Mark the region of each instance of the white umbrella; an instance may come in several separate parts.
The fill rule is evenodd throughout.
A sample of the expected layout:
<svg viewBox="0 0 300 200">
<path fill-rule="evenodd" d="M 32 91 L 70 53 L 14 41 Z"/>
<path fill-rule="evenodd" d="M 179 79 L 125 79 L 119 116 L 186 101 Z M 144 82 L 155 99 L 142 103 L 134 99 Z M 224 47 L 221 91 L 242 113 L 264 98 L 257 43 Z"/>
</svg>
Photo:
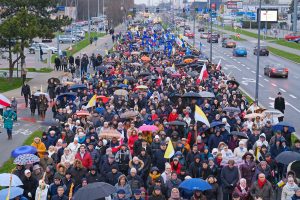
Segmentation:
<svg viewBox="0 0 300 200">
<path fill-rule="evenodd" d="M 270 109 L 263 111 L 262 115 L 263 113 L 265 116 L 269 114 L 273 116 L 271 117 L 283 117 L 284 115 L 282 112 L 276 109 Z"/>
<path fill-rule="evenodd" d="M 1 174 L 0 175 L 0 186 L 18 186 L 23 185 L 23 184 L 19 177 L 13 174 L 7 173 L 3 173 Z M 10 177 L 11 179 L 11 184 L 10 181 Z"/>
<path fill-rule="evenodd" d="M 48 93 L 40 92 L 36 92 L 35 91 L 34 96 L 38 96 L 38 97 L 42 95 L 46 95 L 45 96 L 49 101 L 50 99 L 50 98 Z"/>
</svg>

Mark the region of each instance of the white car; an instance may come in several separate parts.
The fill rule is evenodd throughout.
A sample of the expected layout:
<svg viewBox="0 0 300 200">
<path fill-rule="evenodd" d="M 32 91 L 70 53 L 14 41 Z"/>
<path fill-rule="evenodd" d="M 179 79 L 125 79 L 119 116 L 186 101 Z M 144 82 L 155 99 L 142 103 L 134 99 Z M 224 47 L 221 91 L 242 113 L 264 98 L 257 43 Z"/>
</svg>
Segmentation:
<svg viewBox="0 0 300 200">
<path fill-rule="evenodd" d="M 42 43 L 32 43 L 30 47 L 29 48 L 29 53 L 31 54 L 35 54 L 35 52 L 39 52 L 41 47 L 41 50 L 42 48 L 43 54 L 48 54 L 46 53 L 51 52 L 53 54 L 57 53 L 57 48 L 49 46 L 49 45 Z"/>
</svg>

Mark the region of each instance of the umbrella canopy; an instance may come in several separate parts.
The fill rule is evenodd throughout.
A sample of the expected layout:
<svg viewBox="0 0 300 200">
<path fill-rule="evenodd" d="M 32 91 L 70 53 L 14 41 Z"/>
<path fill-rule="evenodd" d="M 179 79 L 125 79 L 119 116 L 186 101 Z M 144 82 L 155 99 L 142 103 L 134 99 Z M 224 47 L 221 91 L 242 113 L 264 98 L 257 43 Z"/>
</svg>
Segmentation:
<svg viewBox="0 0 300 200">
<path fill-rule="evenodd" d="M 184 98 L 201 98 L 200 94 L 199 94 L 195 92 L 188 92 L 184 94 L 181 96 Z"/>
<path fill-rule="evenodd" d="M 15 158 L 19 156 L 19 155 L 26 154 L 34 154 L 38 151 L 37 150 L 35 147 L 26 145 L 27 146 L 22 146 L 18 147 L 11 152 L 11 157 Z"/>
<path fill-rule="evenodd" d="M 87 89 L 86 85 L 82 84 L 76 84 L 69 87 L 70 92 L 71 91 L 78 91 L 79 89 L 82 90 Z"/>
<path fill-rule="evenodd" d="M 100 98 L 103 103 L 107 103 L 110 99 L 109 97 L 104 96 L 101 95 L 96 97 L 99 101 Z"/>
<path fill-rule="evenodd" d="M 48 84 L 52 82 L 50 81 L 53 80 L 54 84 L 60 84 L 60 80 L 57 78 L 53 77 L 49 79 L 48 80 Z"/>
<path fill-rule="evenodd" d="M 0 199 L 4 199 L 2 200 L 6 199 L 6 198 L 8 194 L 8 191 L 9 193 L 9 199 L 14 199 L 14 198 L 19 196 L 23 194 L 24 191 L 25 190 L 19 187 L 10 187 L 10 192 L 9 189 L 9 188 L 2 189 L 0 192 Z"/>
<path fill-rule="evenodd" d="M 188 59 L 184 59 L 184 63 L 188 64 L 193 62 L 195 60 L 191 58 L 186 58 Z"/>
<path fill-rule="evenodd" d="M 224 126 L 225 124 L 221 122 L 218 121 L 214 121 L 216 122 L 212 122 L 210 125 L 210 129 L 211 128 L 219 126 Z"/>
<path fill-rule="evenodd" d="M 96 183 L 91 183 L 86 186 L 81 188 L 74 194 L 73 199 L 74 200 L 81 200 L 85 199 L 90 200 L 95 200 L 103 198 L 112 194 L 116 192 L 116 188 L 113 186 L 109 184 L 102 182 L 94 182 Z"/>
<path fill-rule="evenodd" d="M 78 116 L 84 116 L 82 117 L 86 116 L 84 117 L 89 116 L 90 116 L 90 113 L 89 112 L 84 110 L 79 110 L 81 111 L 77 111 L 75 114 Z"/>
<path fill-rule="evenodd" d="M 154 125 L 143 125 L 137 129 L 141 130 L 139 131 L 147 131 L 154 132 L 158 130 L 158 127 Z"/>
<path fill-rule="evenodd" d="M 148 89 L 148 87 L 144 85 L 140 85 L 135 88 L 137 89 Z"/>
<path fill-rule="evenodd" d="M 98 67 L 97 68 L 98 71 L 102 71 L 102 72 L 107 70 L 108 69 L 110 68 L 107 66 L 100 66 Z"/>
<path fill-rule="evenodd" d="M 59 126 L 60 125 L 59 121 L 51 119 L 52 120 L 46 120 L 42 122 L 41 123 L 42 126 Z"/>
<path fill-rule="evenodd" d="M 7 173 L 3 173 L 1 174 L 0 175 L 0 186 L 4 187 L 9 186 L 10 186 L 10 177 L 12 177 L 11 186 L 19 186 L 23 185 L 23 184 L 19 177 L 13 174 Z"/>
<path fill-rule="evenodd" d="M 179 189 L 180 188 L 192 191 L 198 190 L 203 191 L 212 189 L 211 185 L 207 182 L 204 180 L 200 178 L 192 178 L 190 179 L 185 180 L 179 185 Z"/>
<path fill-rule="evenodd" d="M 284 126 L 285 127 L 288 127 L 289 128 L 289 132 L 295 132 L 295 129 L 293 125 L 292 125 L 288 122 L 283 121 L 281 122 L 280 122 L 272 127 L 273 131 L 283 131 Z"/>
<path fill-rule="evenodd" d="M 171 77 L 174 78 L 178 78 L 182 76 L 180 73 L 176 72 L 175 72 L 171 74 Z"/>
<path fill-rule="evenodd" d="M 240 112 L 240 109 L 235 107 L 226 107 L 222 110 L 224 111 L 229 112 Z"/>
<path fill-rule="evenodd" d="M 33 154 L 22 154 L 15 158 L 14 163 L 14 164 L 21 165 L 25 165 L 32 164 L 36 163 L 40 161 L 40 158 L 37 156 Z"/>
<path fill-rule="evenodd" d="M 147 76 L 142 79 L 144 80 L 158 80 L 158 77 L 157 76 L 149 75 L 151 76 Z"/>
<path fill-rule="evenodd" d="M 140 77 L 150 76 L 152 74 L 149 72 L 142 72 L 137 75 Z"/>
<path fill-rule="evenodd" d="M 114 129 L 108 129 L 110 130 L 105 130 L 100 132 L 99 136 L 106 139 L 112 139 L 114 137 L 118 138 L 117 139 L 121 138 L 121 133 Z"/>
<path fill-rule="evenodd" d="M 285 151 L 276 156 L 275 160 L 280 163 L 287 165 L 291 163 L 292 162 L 296 161 L 300 161 L 300 153 L 295 152 L 291 151 Z"/>
<path fill-rule="evenodd" d="M 237 85 L 238 88 L 240 84 L 236 81 L 234 80 L 229 80 L 225 83 L 228 85 L 228 84 Z"/>
<path fill-rule="evenodd" d="M 120 113 L 120 118 L 127 119 L 136 117 L 139 113 L 135 111 L 128 111 L 126 112 L 125 112 L 121 114 Z"/>
<path fill-rule="evenodd" d="M 67 100 L 72 100 L 73 102 L 76 98 L 76 93 L 70 92 L 66 93 L 65 93 L 58 95 L 56 100 L 60 100 L 59 101 L 63 100 L 63 99 L 65 96 Z"/>
<path fill-rule="evenodd" d="M 265 115 L 265 116 L 269 114 L 273 117 L 283 117 L 284 115 L 282 112 L 276 109 L 268 109 L 262 112 L 264 113 L 261 114 Z"/>
<path fill-rule="evenodd" d="M 182 126 L 186 126 L 186 122 L 180 121 L 174 121 L 166 123 L 168 125 Z"/>
<path fill-rule="evenodd" d="M 136 79 L 134 77 L 130 76 L 126 76 L 122 79 L 130 81 L 134 81 Z"/>
<path fill-rule="evenodd" d="M 244 116 L 245 119 L 252 119 L 258 117 L 262 118 L 263 116 L 264 118 L 264 115 L 259 113 L 251 113 Z"/>
<path fill-rule="evenodd" d="M 199 76 L 199 73 L 195 71 L 194 71 L 187 72 L 188 75 L 192 77 L 196 77 Z"/>
<path fill-rule="evenodd" d="M 214 93 L 206 91 L 203 91 L 199 92 L 199 95 L 203 98 L 214 98 L 215 97 Z"/>
<path fill-rule="evenodd" d="M 40 97 L 38 96 L 44 95 L 49 101 L 50 99 L 50 98 L 48 93 L 41 92 L 37 91 L 39 92 L 35 92 L 34 95 L 35 96 Z"/>
<path fill-rule="evenodd" d="M 9 99 L 2 94 L 0 94 L 0 104 L 1 106 L 5 106 L 6 107 L 11 105 L 11 103 Z"/>
<path fill-rule="evenodd" d="M 127 90 L 128 86 L 127 84 L 118 84 L 118 87 L 121 88 L 126 88 Z"/>
<path fill-rule="evenodd" d="M 127 96 L 128 95 L 128 91 L 127 91 L 123 89 L 119 89 L 115 91 L 114 94 L 120 96 Z"/>
<path fill-rule="evenodd" d="M 248 138 L 247 134 L 242 132 L 237 131 L 233 131 L 229 134 L 232 135 L 234 135 L 241 139 L 248 139 Z"/>
</svg>

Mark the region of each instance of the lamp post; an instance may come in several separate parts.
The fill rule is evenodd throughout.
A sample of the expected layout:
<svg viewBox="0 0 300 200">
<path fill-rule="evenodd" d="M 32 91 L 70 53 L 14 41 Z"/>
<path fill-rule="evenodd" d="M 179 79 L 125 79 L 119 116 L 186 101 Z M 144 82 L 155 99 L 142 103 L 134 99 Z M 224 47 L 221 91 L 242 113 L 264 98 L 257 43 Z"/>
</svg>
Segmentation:
<svg viewBox="0 0 300 200">
<path fill-rule="evenodd" d="M 194 9 L 193 25 L 193 31 L 194 35 L 193 40 L 193 46 L 195 49 L 195 24 L 196 18 L 195 20 L 196 16 L 196 6 Z M 194 7 L 195 5 L 195 0 L 194 1 Z"/>
<path fill-rule="evenodd" d="M 88 37 L 90 41 L 90 37 L 91 33 L 89 32 L 91 32 L 90 21 L 90 0 L 88 0 Z"/>
<path fill-rule="evenodd" d="M 260 60 L 260 40 L 261 24 L 261 8 L 262 0 L 259 0 L 259 8 L 257 16 L 258 24 L 258 34 L 257 51 L 257 55 L 256 72 L 256 79 L 255 96 L 255 101 L 257 104 L 258 106 L 258 102 L 259 86 L 259 70 L 260 62 L 259 64 Z"/>
<path fill-rule="evenodd" d="M 210 37 L 212 37 L 212 9 L 210 0 L 209 0 L 209 4 L 210 18 Z M 210 40 L 210 62 L 212 62 L 212 40 Z"/>
<path fill-rule="evenodd" d="M 294 0 L 294 4 L 293 5 L 294 9 L 293 16 L 293 32 L 296 33 L 297 33 L 297 18 L 298 20 L 297 14 L 298 4 L 298 0 Z"/>
</svg>

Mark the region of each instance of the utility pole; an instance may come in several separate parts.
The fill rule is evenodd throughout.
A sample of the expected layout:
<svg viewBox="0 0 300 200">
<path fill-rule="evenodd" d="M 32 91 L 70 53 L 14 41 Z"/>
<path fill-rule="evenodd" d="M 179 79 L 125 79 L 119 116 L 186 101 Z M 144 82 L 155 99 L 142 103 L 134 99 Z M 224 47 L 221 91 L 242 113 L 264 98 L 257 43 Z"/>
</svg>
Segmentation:
<svg viewBox="0 0 300 200">
<path fill-rule="evenodd" d="M 90 0 L 88 0 L 88 35 L 89 41 L 91 37 L 91 33 L 89 32 L 91 32 L 90 21 Z"/>
<path fill-rule="evenodd" d="M 105 0 L 102 0 L 102 13 L 103 17 L 104 15 L 105 6 L 104 8 L 105 5 Z"/>
<path fill-rule="evenodd" d="M 257 18 L 258 22 L 258 35 L 257 50 L 257 54 L 256 52 L 257 57 L 256 70 L 256 79 L 255 96 L 255 101 L 257 104 L 258 106 L 258 102 L 259 86 L 259 70 L 260 62 L 259 64 L 260 60 L 260 38 L 261 22 L 261 8 L 262 0 L 259 0 L 259 9 Z"/>
<path fill-rule="evenodd" d="M 195 0 L 194 1 L 194 10 L 193 23 L 193 31 L 194 35 L 193 40 L 193 46 L 195 49 L 195 34 L 196 36 L 195 32 L 195 28 L 196 14 Z"/>
<path fill-rule="evenodd" d="M 209 0 L 208 4 L 209 2 L 209 6 L 210 18 L 209 17 L 210 20 L 210 37 L 212 37 L 212 12 L 211 5 L 211 1 Z M 212 64 L 212 40 L 210 40 L 210 61 Z"/>
<path fill-rule="evenodd" d="M 296 33 L 297 33 L 297 17 L 298 19 L 297 15 L 298 1 L 299 0 L 294 0 L 294 4 L 293 5 L 294 9 L 293 16 L 293 32 Z"/>
<path fill-rule="evenodd" d="M 101 16 L 100 15 L 100 6 L 99 8 L 100 4 L 100 0 L 98 0 L 97 3 L 97 17 Z"/>
</svg>

